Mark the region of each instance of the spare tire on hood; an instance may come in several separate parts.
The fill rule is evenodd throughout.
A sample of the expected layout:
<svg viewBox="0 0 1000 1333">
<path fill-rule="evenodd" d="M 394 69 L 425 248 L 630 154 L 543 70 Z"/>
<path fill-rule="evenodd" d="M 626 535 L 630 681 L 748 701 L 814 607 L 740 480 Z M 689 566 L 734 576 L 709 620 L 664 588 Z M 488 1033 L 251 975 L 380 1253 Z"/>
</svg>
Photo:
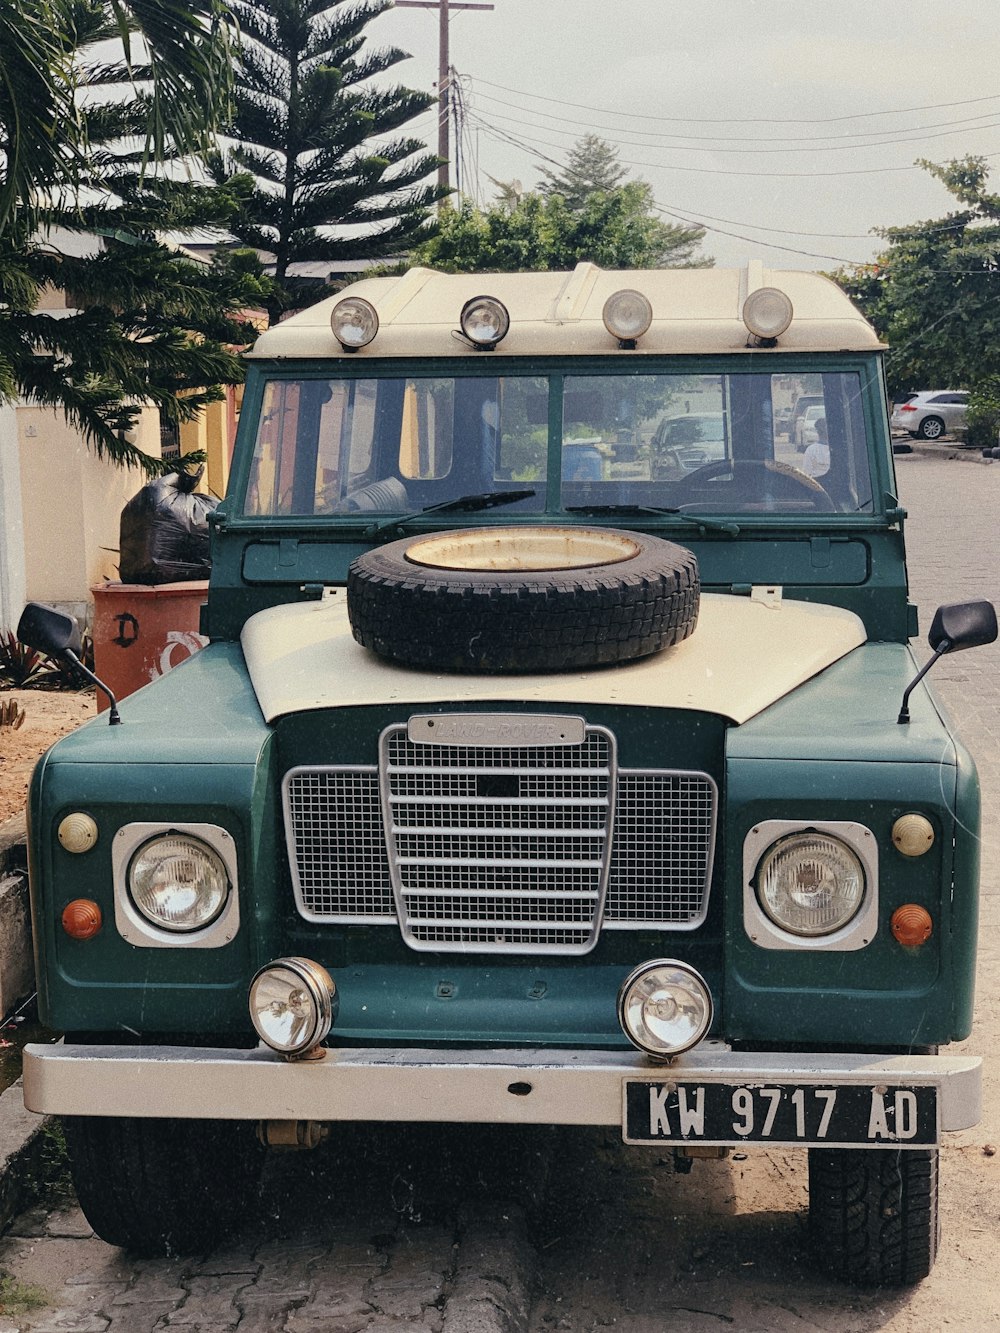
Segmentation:
<svg viewBox="0 0 1000 1333">
<path fill-rule="evenodd" d="M 697 623 L 700 589 L 696 558 L 691 551 L 653 536 L 607 528 L 542 526 L 467 529 L 410 537 L 367 552 L 351 563 L 346 594 L 354 639 L 381 656 L 409 666 L 459 672 L 535 673 L 619 664 L 646 656 L 688 638 Z"/>
</svg>

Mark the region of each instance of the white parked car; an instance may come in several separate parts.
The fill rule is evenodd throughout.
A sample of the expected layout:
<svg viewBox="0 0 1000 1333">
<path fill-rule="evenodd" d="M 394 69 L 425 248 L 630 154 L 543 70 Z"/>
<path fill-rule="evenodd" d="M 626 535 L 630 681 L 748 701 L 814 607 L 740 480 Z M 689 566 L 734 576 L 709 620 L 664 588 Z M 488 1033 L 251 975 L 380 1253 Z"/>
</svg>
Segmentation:
<svg viewBox="0 0 1000 1333">
<path fill-rule="evenodd" d="M 809 446 L 818 442 L 819 434 L 816 425 L 818 419 L 825 419 L 826 413 L 825 405 L 817 404 L 807 408 L 805 412 L 800 418 L 798 424 L 798 447 L 800 452 L 804 452 Z"/>
<path fill-rule="evenodd" d="M 930 440 L 935 440 L 959 427 L 964 427 L 969 393 L 962 391 L 922 391 L 910 394 L 904 402 L 895 404 L 890 420 L 890 426 L 895 430 L 904 430 L 915 437 Z"/>
</svg>

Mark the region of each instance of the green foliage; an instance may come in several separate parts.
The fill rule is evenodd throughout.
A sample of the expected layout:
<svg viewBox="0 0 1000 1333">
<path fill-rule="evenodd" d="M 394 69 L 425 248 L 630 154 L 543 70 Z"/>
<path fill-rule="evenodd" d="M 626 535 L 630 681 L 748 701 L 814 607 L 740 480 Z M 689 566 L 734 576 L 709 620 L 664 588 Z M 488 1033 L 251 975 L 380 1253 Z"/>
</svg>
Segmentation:
<svg viewBox="0 0 1000 1333">
<path fill-rule="evenodd" d="M 49 656 L 21 642 L 11 630 L 0 631 L 0 688 L 79 691 L 90 686 L 72 664 Z M 94 664 L 93 640 L 88 631 L 82 634 L 81 662 L 92 671 Z"/>
<path fill-rule="evenodd" d="M 44 1307 L 48 1302 L 48 1295 L 41 1286 L 21 1282 L 8 1273 L 0 1273 L 0 1314 L 10 1317 L 18 1317 L 30 1311 Z"/>
<path fill-rule="evenodd" d="M 620 164 L 618 150 L 597 135 L 588 132 L 570 150 L 565 167 L 558 170 L 540 165 L 540 178 L 537 192 L 547 199 L 555 194 L 560 194 L 570 209 L 579 209 L 584 207 L 589 196 L 594 193 L 610 193 L 619 187 L 627 177 L 627 170 Z"/>
<path fill-rule="evenodd" d="M 75 187 L 89 156 L 88 116 L 81 112 L 75 95 L 79 75 L 74 56 L 85 43 L 115 34 L 127 39 L 130 29 L 145 36 L 153 56 L 148 65 L 131 69 L 123 62 L 119 77 L 150 80 L 148 93 L 137 94 L 132 103 L 143 111 L 135 127 L 144 139 L 146 159 L 162 158 L 170 147 L 178 152 L 207 147 L 209 134 L 226 105 L 230 83 L 230 40 L 232 26 L 224 0 L 0 0 L 0 235 L 26 221 L 34 222 L 57 186 Z"/>
<path fill-rule="evenodd" d="M 1000 375 L 994 374 L 981 381 L 970 391 L 968 408 L 966 414 L 966 444 L 980 448 L 995 447 L 1000 441 Z"/>
<path fill-rule="evenodd" d="M 297 279 L 290 270 L 297 263 L 315 261 L 332 266 L 350 259 L 376 260 L 402 253 L 427 235 L 427 210 L 442 191 L 425 180 L 438 163 L 421 142 L 399 131 L 434 101 L 429 95 L 372 81 L 406 57 L 398 49 L 366 50 L 366 26 L 389 6 L 389 0 L 233 0 L 229 7 L 240 28 L 240 50 L 235 75 L 235 113 L 228 127 L 229 145 L 209 160 L 216 183 L 241 192 L 240 205 L 228 228 L 246 245 L 274 254 L 276 290 L 266 302 L 272 323 L 285 310 L 310 304 L 328 292 L 325 278 Z"/>
<path fill-rule="evenodd" d="M 466 200 L 459 208 L 446 211 L 440 219 L 438 234 L 415 250 L 414 261 L 448 272 L 566 270 L 585 260 L 609 269 L 707 266 L 712 260 L 694 258 L 694 251 L 704 234 L 700 229 L 669 225 L 652 215 L 652 189 L 643 181 L 631 181 L 610 191 L 589 194 L 578 209 L 571 208 L 562 194 L 527 193 L 511 204 L 498 203 L 482 211 Z"/>
<path fill-rule="evenodd" d="M 0 631 L 0 684 L 6 687 L 24 689 L 49 687 L 53 668 L 51 660 L 44 654 L 19 641 L 12 630 Z"/>
<path fill-rule="evenodd" d="M 888 386 L 892 393 L 918 389 L 958 389 L 1000 373 L 1000 197 L 986 190 L 987 166 L 985 158 L 970 157 L 942 166 L 921 162 L 963 207 L 940 219 L 885 229 L 880 234 L 889 243 L 871 266 L 857 272 L 832 274 L 891 346 L 886 361 Z"/>
<path fill-rule="evenodd" d="M 206 403 L 222 397 L 221 384 L 239 382 L 244 372 L 234 348 L 253 340 L 254 331 L 241 314 L 261 302 L 266 280 L 229 261 L 206 267 L 146 236 L 115 230 L 97 238 L 80 228 L 73 231 L 53 231 L 15 245 L 0 239 L 0 300 L 6 307 L 0 317 L 0 381 L 6 378 L 26 402 L 62 409 L 99 455 L 156 473 L 162 465 L 125 441 L 123 428 L 139 403 L 153 403 L 171 420 L 192 420 Z M 38 295 L 46 286 L 66 293 L 69 312 L 36 310 Z M 81 238 L 91 246 L 91 254 L 76 254 Z"/>
</svg>

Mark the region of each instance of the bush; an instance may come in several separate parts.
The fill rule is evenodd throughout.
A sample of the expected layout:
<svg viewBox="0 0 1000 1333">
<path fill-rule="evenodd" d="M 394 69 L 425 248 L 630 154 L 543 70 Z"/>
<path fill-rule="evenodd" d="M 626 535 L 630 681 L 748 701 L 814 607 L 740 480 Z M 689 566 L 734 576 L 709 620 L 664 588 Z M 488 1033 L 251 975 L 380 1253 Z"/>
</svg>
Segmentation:
<svg viewBox="0 0 1000 1333">
<path fill-rule="evenodd" d="M 1000 437 L 1000 376 L 992 376 L 971 389 L 966 417 L 967 429 L 966 442 L 969 447 L 983 448 L 996 446 Z"/>
</svg>

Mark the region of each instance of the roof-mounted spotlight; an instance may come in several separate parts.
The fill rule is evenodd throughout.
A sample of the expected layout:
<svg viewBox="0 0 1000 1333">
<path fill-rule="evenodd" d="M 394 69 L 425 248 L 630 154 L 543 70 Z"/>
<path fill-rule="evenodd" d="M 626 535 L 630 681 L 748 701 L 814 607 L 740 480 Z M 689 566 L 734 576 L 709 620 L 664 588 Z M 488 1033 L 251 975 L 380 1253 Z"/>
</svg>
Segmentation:
<svg viewBox="0 0 1000 1333">
<path fill-rule="evenodd" d="M 793 315 L 793 307 L 790 298 L 780 289 L 772 287 L 761 287 L 749 294 L 743 305 L 742 318 L 752 337 L 760 340 L 760 345 L 771 346 L 790 325 Z"/>
<path fill-rule="evenodd" d="M 637 339 L 647 332 L 652 321 L 653 312 L 649 300 L 641 293 L 632 289 L 622 289 L 612 294 L 605 303 L 602 312 L 602 317 L 605 327 L 617 339 L 622 350 L 635 348 Z"/>
<path fill-rule="evenodd" d="M 465 302 L 460 315 L 461 336 L 477 350 L 492 351 L 509 332 L 510 316 L 502 302 L 490 296 L 476 296 Z"/>
<path fill-rule="evenodd" d="M 379 326 L 378 316 L 373 306 L 365 299 L 358 297 L 346 297 L 335 305 L 331 313 L 331 329 L 345 352 L 354 352 L 370 343 L 376 336 Z"/>
</svg>

